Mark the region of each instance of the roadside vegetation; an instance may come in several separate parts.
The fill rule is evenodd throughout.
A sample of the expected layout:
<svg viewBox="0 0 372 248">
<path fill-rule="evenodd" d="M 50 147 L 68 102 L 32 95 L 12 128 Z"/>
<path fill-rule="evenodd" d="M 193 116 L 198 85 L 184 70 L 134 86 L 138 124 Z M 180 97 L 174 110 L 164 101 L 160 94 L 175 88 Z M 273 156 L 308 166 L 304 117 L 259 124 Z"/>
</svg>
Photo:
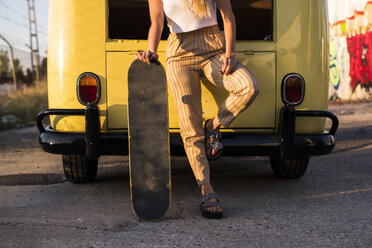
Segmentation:
<svg viewBox="0 0 372 248">
<path fill-rule="evenodd" d="M 14 90 L 12 68 L 8 54 L 8 51 L 0 49 L 0 130 L 30 126 L 35 124 L 35 119 L 38 112 L 47 107 L 47 86 L 46 82 L 47 62 L 46 58 L 42 58 L 39 73 L 41 80 L 36 82 L 36 72 L 29 69 L 24 70 L 19 59 L 15 59 L 14 63 L 17 82 L 17 90 Z"/>
<path fill-rule="evenodd" d="M 25 86 L 21 88 L 16 92 L 10 92 L 6 95 L 0 96 L 0 130 L 30 126 L 34 125 L 37 113 L 41 110 L 47 108 L 48 101 L 47 98 L 47 87 L 45 81 L 40 81 L 42 82 L 37 82 L 30 86 Z"/>
</svg>

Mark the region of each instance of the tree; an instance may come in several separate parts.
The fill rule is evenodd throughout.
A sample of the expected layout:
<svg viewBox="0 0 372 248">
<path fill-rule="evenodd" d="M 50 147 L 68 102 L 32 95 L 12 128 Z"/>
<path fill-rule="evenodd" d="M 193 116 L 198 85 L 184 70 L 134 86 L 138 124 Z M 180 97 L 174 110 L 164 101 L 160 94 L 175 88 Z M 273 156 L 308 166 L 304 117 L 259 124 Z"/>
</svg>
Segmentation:
<svg viewBox="0 0 372 248">
<path fill-rule="evenodd" d="M 9 61 L 8 52 L 3 50 L 0 50 L 0 84 L 9 82 L 11 77 L 10 76 L 10 65 Z"/>
<path fill-rule="evenodd" d="M 32 71 L 28 68 L 26 69 L 25 82 L 24 80 L 25 84 L 30 85 L 33 83 L 33 79 L 34 77 Z"/>
<path fill-rule="evenodd" d="M 43 78 L 46 76 L 47 72 L 47 59 L 45 56 L 42 60 L 41 66 L 40 69 L 40 75 L 41 73 L 40 77 Z"/>
<path fill-rule="evenodd" d="M 18 83 L 19 82 L 26 83 L 25 81 L 25 77 L 22 66 L 21 67 L 20 61 L 19 59 L 15 59 L 14 62 L 15 67 L 15 71 Z"/>
</svg>

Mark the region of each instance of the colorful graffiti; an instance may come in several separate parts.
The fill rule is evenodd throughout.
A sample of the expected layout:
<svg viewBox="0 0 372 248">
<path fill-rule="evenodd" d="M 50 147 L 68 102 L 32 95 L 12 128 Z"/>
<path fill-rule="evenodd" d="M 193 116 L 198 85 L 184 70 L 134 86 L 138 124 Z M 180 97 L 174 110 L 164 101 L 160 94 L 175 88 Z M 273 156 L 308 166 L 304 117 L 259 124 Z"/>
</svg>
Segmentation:
<svg viewBox="0 0 372 248">
<path fill-rule="evenodd" d="M 349 99 L 352 94 L 352 90 L 350 86 L 350 56 L 348 51 L 347 42 L 347 37 L 341 37 L 339 38 L 335 38 L 330 41 L 330 82 L 329 97 L 331 100 L 342 99 Z"/>
<path fill-rule="evenodd" d="M 331 41 L 330 42 L 330 80 L 331 84 L 335 89 L 337 91 L 340 85 L 340 76 L 339 65 L 337 59 L 337 50 L 336 45 L 334 40 L 333 40 Z"/>
<path fill-rule="evenodd" d="M 372 85 L 372 32 L 368 32 L 365 34 L 360 34 L 347 38 L 348 51 L 350 55 L 350 74 L 351 80 L 350 84 L 353 91 L 354 92 L 357 85 L 359 85 L 363 88 L 369 89 Z"/>
<path fill-rule="evenodd" d="M 372 1 L 362 0 L 329 0 L 330 24 L 330 89 L 329 93 L 330 99 L 340 99 L 344 100 L 357 99 L 372 99 Z"/>
</svg>

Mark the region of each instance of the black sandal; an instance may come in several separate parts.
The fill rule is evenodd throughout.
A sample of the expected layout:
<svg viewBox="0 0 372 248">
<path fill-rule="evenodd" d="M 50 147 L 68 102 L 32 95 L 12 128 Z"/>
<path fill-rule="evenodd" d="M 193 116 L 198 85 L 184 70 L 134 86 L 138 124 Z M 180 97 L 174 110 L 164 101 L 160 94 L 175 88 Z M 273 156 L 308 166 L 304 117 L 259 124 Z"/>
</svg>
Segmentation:
<svg viewBox="0 0 372 248">
<path fill-rule="evenodd" d="M 211 193 L 203 196 L 203 200 L 200 206 L 201 208 L 201 215 L 206 218 L 215 219 L 221 219 L 223 216 L 223 210 L 216 193 Z M 217 206 L 221 208 L 222 210 L 221 212 L 217 211 L 210 211 L 207 209 L 214 206 Z M 216 200 L 216 202 L 208 202 L 211 198 L 215 198 Z"/>
<path fill-rule="evenodd" d="M 210 119 L 209 119 L 205 121 L 204 128 L 204 132 L 205 138 L 204 138 L 206 150 L 211 150 L 216 149 L 217 151 L 217 153 L 213 155 L 213 154 L 209 156 L 207 152 L 206 151 L 207 157 L 207 159 L 210 161 L 215 160 L 220 157 L 220 156 L 222 153 L 223 146 L 221 142 L 222 138 L 222 136 L 220 132 L 218 130 L 210 131 L 207 130 L 207 122 L 212 120 Z"/>
</svg>

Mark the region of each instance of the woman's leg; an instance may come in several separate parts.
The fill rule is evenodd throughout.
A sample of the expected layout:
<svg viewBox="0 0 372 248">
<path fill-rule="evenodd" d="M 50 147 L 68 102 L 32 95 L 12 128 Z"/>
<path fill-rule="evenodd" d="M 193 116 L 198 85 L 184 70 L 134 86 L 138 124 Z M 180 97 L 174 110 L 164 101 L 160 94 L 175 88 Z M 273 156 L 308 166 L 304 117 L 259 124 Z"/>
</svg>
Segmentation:
<svg viewBox="0 0 372 248">
<path fill-rule="evenodd" d="M 208 80 L 216 85 L 225 89 L 230 92 L 229 96 L 221 105 L 216 116 L 210 124 L 209 129 L 211 129 L 211 125 L 215 130 L 221 126 L 228 128 L 232 121 L 245 109 L 254 101 L 259 92 L 258 85 L 253 75 L 242 65 L 238 61 L 238 63 L 233 72 L 229 75 L 223 75 L 220 73 L 221 69 L 221 58 L 225 55 L 220 54 L 215 56 L 210 60 L 206 62 L 203 68 L 204 74 Z"/>
<path fill-rule="evenodd" d="M 198 185 L 204 184 L 210 182 L 209 173 L 209 167 L 205 152 L 204 138 L 204 134 L 202 118 L 201 91 L 199 72 L 184 63 L 180 61 L 173 61 L 167 64 L 166 73 L 167 71 L 167 80 L 171 87 L 173 93 L 178 115 L 181 135 L 182 136 L 185 149 L 187 155 Z"/>
<path fill-rule="evenodd" d="M 178 115 L 181 133 L 183 140 L 185 150 L 191 167 L 195 176 L 197 182 L 201 189 L 202 195 L 208 195 L 214 191 L 210 183 L 210 174 L 208 161 L 206 155 L 204 139 L 204 133 L 202 117 L 201 90 L 200 80 L 198 71 L 182 66 L 180 62 L 172 62 L 167 64 L 167 80 L 170 84 L 173 93 Z M 207 208 L 211 211 L 221 212 L 223 208 L 216 206 Z M 217 200 L 213 198 L 209 202 L 214 202 Z"/>
</svg>

